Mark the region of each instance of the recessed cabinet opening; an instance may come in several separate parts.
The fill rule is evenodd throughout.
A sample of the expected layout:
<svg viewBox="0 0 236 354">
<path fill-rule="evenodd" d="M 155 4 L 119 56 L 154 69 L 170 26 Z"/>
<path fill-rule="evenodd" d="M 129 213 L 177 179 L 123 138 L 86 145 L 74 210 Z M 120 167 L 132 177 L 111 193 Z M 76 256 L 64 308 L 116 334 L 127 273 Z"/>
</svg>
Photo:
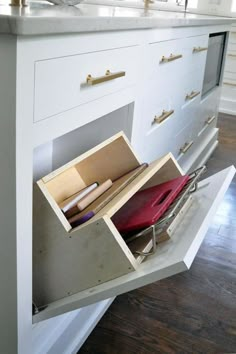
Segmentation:
<svg viewBox="0 0 236 354">
<path fill-rule="evenodd" d="M 64 135 L 50 142 L 35 148 L 34 153 L 34 165 L 33 176 L 35 181 L 46 175 L 56 169 L 97 145 L 120 131 L 124 132 L 128 139 L 130 140 L 133 121 L 133 115 L 134 103 L 130 103 L 130 104 L 120 108 L 98 119 Z"/>
<path fill-rule="evenodd" d="M 104 136 L 108 135 L 110 119 L 116 120 L 118 128 L 123 125 L 128 133 L 132 121 L 131 117 L 132 107 L 124 107 L 109 117 L 105 117 L 92 123 L 90 127 L 91 149 L 84 148 L 81 142 L 87 143 L 86 125 L 83 132 L 75 131 L 54 141 L 52 147 L 43 146 L 40 151 L 35 151 L 35 158 L 39 158 L 40 152 L 46 156 L 51 150 L 51 162 L 43 166 L 50 172 L 45 174 L 35 169 L 35 177 L 41 178 L 34 184 L 33 211 L 33 302 L 39 312 L 34 315 L 35 322 L 108 298 L 185 270 L 189 268 L 205 234 L 211 218 L 214 214 L 218 203 L 234 174 L 234 168 L 230 168 L 200 183 L 200 187 L 179 210 L 179 223 L 168 224 L 169 230 L 159 235 L 154 239 L 151 229 L 139 238 L 136 234 L 124 235 L 117 226 L 116 217 L 137 193 L 177 178 L 182 178 L 184 174 L 172 154 L 168 154 L 149 164 L 139 159 L 124 133 L 120 132 L 95 146 L 91 141 L 96 141 L 96 129 L 103 129 Z M 107 189 L 87 205 L 80 206 L 79 212 L 68 215 L 66 209 L 73 199 L 93 185 L 98 184 L 98 188 L 109 181 Z M 157 203 L 163 202 L 169 195 L 169 189 Z"/>
<path fill-rule="evenodd" d="M 182 175 L 181 171 L 170 154 L 148 165 L 139 161 L 123 133 L 118 134 L 104 142 L 41 179 L 34 187 L 34 301 L 38 307 L 47 305 L 51 302 L 59 300 L 65 297 L 136 270 L 144 257 L 136 257 L 136 247 L 141 247 L 134 242 L 130 248 L 116 228 L 112 219 L 122 206 L 137 192 L 172 179 Z M 63 203 L 95 183 L 101 185 L 109 179 L 114 184 L 98 198 L 81 212 L 72 216 L 62 212 Z M 148 238 L 144 238 L 143 249 L 150 248 L 150 234 Z M 79 215 L 79 224 L 74 220 Z M 86 277 L 83 273 L 86 268 Z"/>
</svg>

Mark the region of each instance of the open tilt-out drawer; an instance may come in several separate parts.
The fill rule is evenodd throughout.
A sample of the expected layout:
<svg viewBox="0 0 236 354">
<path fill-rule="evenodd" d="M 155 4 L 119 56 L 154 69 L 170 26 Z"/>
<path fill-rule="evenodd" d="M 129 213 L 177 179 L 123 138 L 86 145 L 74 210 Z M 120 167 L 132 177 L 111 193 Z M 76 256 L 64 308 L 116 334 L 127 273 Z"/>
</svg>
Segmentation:
<svg viewBox="0 0 236 354">
<path fill-rule="evenodd" d="M 141 263 L 142 258 L 136 256 L 122 237 L 111 220 L 113 215 L 139 190 L 170 180 L 183 174 L 174 157 L 170 153 L 152 163 L 91 219 L 85 223 L 73 229 L 58 205 L 64 200 L 85 187 L 96 181 L 101 183 L 109 178 L 113 181 L 141 165 L 127 139 L 123 133 L 119 133 L 111 138 L 38 181 L 34 188 L 33 273 L 33 300 L 39 308 L 46 307 L 34 316 L 34 322 L 49 318 L 131 290 L 183 271 L 189 268 L 200 246 L 211 220 L 235 173 L 235 167 L 230 167 L 200 182 L 198 190 L 194 194 L 192 203 L 181 222 L 169 240 L 158 245 L 155 254 L 148 257 Z"/>
</svg>

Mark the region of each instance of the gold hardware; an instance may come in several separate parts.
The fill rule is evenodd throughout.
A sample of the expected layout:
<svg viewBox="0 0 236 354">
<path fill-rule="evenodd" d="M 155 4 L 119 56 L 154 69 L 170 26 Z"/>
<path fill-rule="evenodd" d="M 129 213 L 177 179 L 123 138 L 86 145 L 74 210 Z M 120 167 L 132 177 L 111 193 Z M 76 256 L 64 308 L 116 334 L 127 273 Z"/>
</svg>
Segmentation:
<svg viewBox="0 0 236 354">
<path fill-rule="evenodd" d="M 180 152 L 184 154 L 190 149 L 194 142 L 192 141 L 188 143 L 188 142 L 185 143 L 183 147 L 180 148 Z"/>
<path fill-rule="evenodd" d="M 191 100 L 200 94 L 200 91 L 192 91 L 191 94 L 187 94 L 185 99 L 187 100 Z"/>
<path fill-rule="evenodd" d="M 209 125 L 215 120 L 216 116 L 214 114 L 213 116 L 208 118 L 205 123 L 208 125 Z"/>
<path fill-rule="evenodd" d="M 228 54 L 229 57 L 236 57 L 236 54 Z"/>
<path fill-rule="evenodd" d="M 193 53 L 199 53 L 197 52 L 207 51 L 208 49 L 208 47 L 194 47 L 193 49 Z"/>
<path fill-rule="evenodd" d="M 224 85 L 232 86 L 236 86 L 236 84 L 234 83 L 227 82 L 223 82 Z"/>
<path fill-rule="evenodd" d="M 86 81 L 88 85 L 96 85 L 107 81 L 114 80 L 114 79 L 122 77 L 126 75 L 126 73 L 125 71 L 115 72 L 117 73 L 112 73 L 108 70 L 107 70 L 105 75 L 100 77 L 92 77 L 92 75 L 88 75 Z"/>
<path fill-rule="evenodd" d="M 163 110 L 162 114 L 159 116 L 155 116 L 153 122 L 153 124 L 157 123 L 159 124 L 161 123 L 170 116 L 174 113 L 174 110 L 167 111 Z"/>
<path fill-rule="evenodd" d="M 183 55 L 181 54 L 176 55 L 170 54 L 170 56 L 168 57 L 162 56 L 160 63 L 165 63 L 173 61 L 179 59 L 183 57 Z"/>
<path fill-rule="evenodd" d="M 142 0 L 144 1 L 145 9 L 148 9 L 150 4 L 153 4 L 155 2 L 152 0 Z"/>
<path fill-rule="evenodd" d="M 23 7 L 29 6 L 26 4 L 26 0 L 11 0 L 10 6 Z"/>
</svg>

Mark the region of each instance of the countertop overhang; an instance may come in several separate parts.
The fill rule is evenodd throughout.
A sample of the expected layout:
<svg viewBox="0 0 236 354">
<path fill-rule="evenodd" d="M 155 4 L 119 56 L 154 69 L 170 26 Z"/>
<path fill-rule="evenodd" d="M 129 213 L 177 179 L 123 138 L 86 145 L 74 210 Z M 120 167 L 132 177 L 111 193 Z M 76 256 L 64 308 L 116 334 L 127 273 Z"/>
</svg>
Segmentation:
<svg viewBox="0 0 236 354">
<path fill-rule="evenodd" d="M 36 2 L 32 2 L 26 7 L 20 8 L 7 5 L 0 5 L 0 33 L 19 35 L 35 35 L 90 32 L 104 31 L 125 30 L 136 29 L 181 27 L 215 25 L 229 25 L 236 20 L 232 18 L 211 16 L 194 14 L 140 9 L 111 6 L 87 4 L 80 4 L 76 6 L 62 6 L 52 5 L 45 1 L 40 1 Z"/>
</svg>

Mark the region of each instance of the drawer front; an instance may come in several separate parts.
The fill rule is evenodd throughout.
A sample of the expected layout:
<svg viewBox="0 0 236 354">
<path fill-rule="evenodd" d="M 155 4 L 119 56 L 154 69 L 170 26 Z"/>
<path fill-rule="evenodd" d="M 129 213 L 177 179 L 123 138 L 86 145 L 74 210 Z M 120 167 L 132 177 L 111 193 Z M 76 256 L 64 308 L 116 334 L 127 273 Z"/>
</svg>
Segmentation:
<svg viewBox="0 0 236 354">
<path fill-rule="evenodd" d="M 200 106 L 200 95 L 199 95 L 190 103 L 182 107 L 180 114 L 178 118 L 178 125 L 176 130 L 177 134 L 183 130 L 183 129 L 191 124 L 192 125 L 193 133 L 196 137 L 198 132 L 197 126 L 197 122 L 199 122 L 199 118 L 200 112 L 199 108 Z"/>
<path fill-rule="evenodd" d="M 213 107 L 208 107 L 208 109 L 200 109 L 199 119 L 196 130 L 198 135 L 199 136 L 203 134 L 205 130 L 209 130 L 211 128 L 216 126 L 217 116 L 217 107 L 211 106 Z"/>
<path fill-rule="evenodd" d="M 199 137 L 205 130 L 209 130 L 210 127 L 214 127 L 216 124 L 218 112 L 218 109 L 220 92 L 221 91 L 216 89 L 216 90 L 211 93 L 200 103 L 198 111 L 198 118 L 195 122 L 195 129 L 197 133 Z"/>
<path fill-rule="evenodd" d="M 193 146 L 194 142 L 193 129 L 193 125 L 191 122 L 189 125 L 185 127 L 182 131 L 177 134 L 174 140 L 175 140 L 175 144 L 172 150 L 172 152 L 175 158 L 176 158 L 178 162 L 181 161 L 187 157 L 191 154 L 191 150 Z"/>
<path fill-rule="evenodd" d="M 143 156 L 147 162 L 150 162 L 164 155 L 173 150 L 175 143 L 174 138 L 174 134 L 173 132 L 175 128 L 174 128 L 176 121 L 176 117 L 173 116 L 173 117 L 163 123 L 163 125 L 158 128 L 151 131 L 145 136 L 143 148 L 144 148 L 144 152 Z"/>
<path fill-rule="evenodd" d="M 167 41 L 156 43 L 150 44 L 150 61 L 151 75 L 157 75 L 162 77 L 166 81 L 172 78 L 179 78 L 183 75 L 192 71 L 193 70 L 200 70 L 204 73 L 208 42 L 208 36 L 203 36 L 191 37 L 184 39 L 179 39 Z"/>
<path fill-rule="evenodd" d="M 186 39 L 186 61 L 191 71 L 194 70 L 200 70 L 200 68 L 204 74 L 204 71 L 207 54 L 208 47 L 208 43 L 209 39 L 207 34 L 202 36 L 190 37 Z"/>
<path fill-rule="evenodd" d="M 182 83 L 183 88 L 182 99 L 182 108 L 186 107 L 186 106 L 194 104 L 194 102 L 198 100 L 201 96 L 203 81 L 203 73 L 201 70 L 197 70 L 191 72 L 183 78 Z"/>
<path fill-rule="evenodd" d="M 150 61 L 151 75 L 156 75 L 159 79 L 160 77 L 166 81 L 174 75 L 174 77 L 179 77 L 183 72 L 185 68 L 185 45 L 184 47 L 185 42 L 184 39 L 176 39 L 178 40 L 173 40 L 155 43 L 150 45 Z"/>
<path fill-rule="evenodd" d="M 138 47 L 129 47 L 103 51 L 47 60 L 36 62 L 35 67 L 35 100 L 34 121 L 39 121 L 62 112 L 73 108 L 77 106 L 110 94 L 129 86 L 135 83 L 137 75 L 137 69 Z"/>
<path fill-rule="evenodd" d="M 143 121 L 142 128 L 145 135 L 149 136 L 156 131 L 162 130 L 169 121 L 176 121 L 181 105 L 181 94 L 179 90 L 175 87 L 170 88 L 164 85 L 160 85 L 152 80 L 149 83 L 149 89 L 144 98 L 145 104 L 142 108 L 142 113 Z M 152 93 L 150 96 L 150 92 Z"/>
</svg>

